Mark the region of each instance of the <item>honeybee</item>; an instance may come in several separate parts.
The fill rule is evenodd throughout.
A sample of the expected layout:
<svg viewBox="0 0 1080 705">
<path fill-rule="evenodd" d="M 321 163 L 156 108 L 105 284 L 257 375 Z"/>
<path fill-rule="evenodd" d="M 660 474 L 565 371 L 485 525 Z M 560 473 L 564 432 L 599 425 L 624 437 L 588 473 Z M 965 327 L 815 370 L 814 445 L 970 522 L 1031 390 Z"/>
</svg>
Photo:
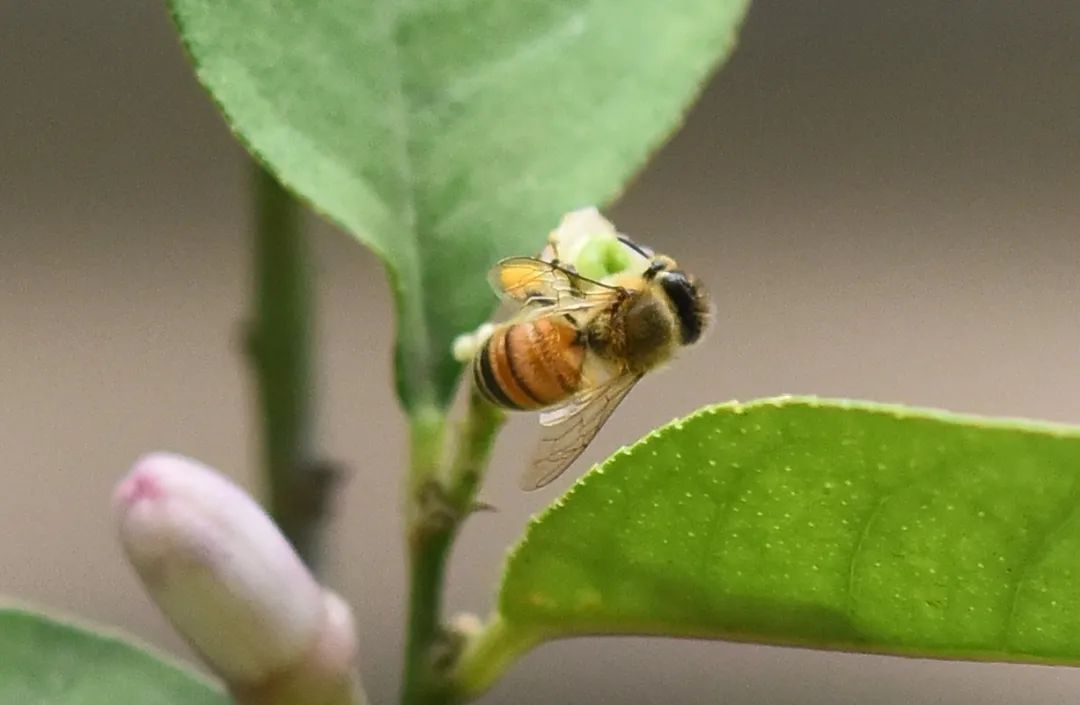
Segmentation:
<svg viewBox="0 0 1080 705">
<path fill-rule="evenodd" d="M 709 306 L 704 288 L 667 256 L 657 255 L 622 236 L 618 238 L 648 264 L 642 271 L 617 274 L 599 281 L 582 276 L 556 258 L 512 257 L 497 263 L 488 279 L 500 297 L 521 306 L 517 316 L 496 326 L 472 359 L 473 382 L 481 394 L 496 405 L 509 410 L 539 410 L 544 432 L 538 447 L 520 482 L 523 490 L 537 489 L 553 481 L 577 459 L 626 395 L 645 374 L 668 361 L 680 347 L 697 342 L 707 325 Z"/>
</svg>

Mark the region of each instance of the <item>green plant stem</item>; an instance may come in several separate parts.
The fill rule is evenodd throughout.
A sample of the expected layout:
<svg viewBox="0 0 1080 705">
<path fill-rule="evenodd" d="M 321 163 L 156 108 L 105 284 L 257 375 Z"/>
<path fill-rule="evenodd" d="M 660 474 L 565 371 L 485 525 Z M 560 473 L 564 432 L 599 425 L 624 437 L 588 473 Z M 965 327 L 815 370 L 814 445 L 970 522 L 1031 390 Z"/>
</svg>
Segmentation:
<svg viewBox="0 0 1080 705">
<path fill-rule="evenodd" d="M 426 408 L 412 418 L 410 428 L 410 467 L 406 491 L 406 514 L 410 588 L 402 702 L 408 704 L 431 702 L 429 685 L 433 679 L 433 660 L 432 651 L 439 640 L 441 596 L 444 571 L 450 536 L 433 525 L 438 518 L 431 507 L 432 488 L 437 486 L 445 424 L 445 417 L 437 410 Z"/>
<path fill-rule="evenodd" d="M 512 631 L 496 613 L 478 634 L 470 636 L 447 678 L 450 696 L 449 702 L 456 703 L 474 699 L 493 685 L 496 680 L 522 655 L 542 640 L 539 634 Z"/>
<path fill-rule="evenodd" d="M 469 405 L 465 421 L 459 430 L 457 449 L 447 479 L 450 503 L 463 518 L 473 511 L 477 492 L 487 467 L 495 439 L 505 420 L 505 412 L 483 399 L 475 389 L 470 389 Z"/>
<path fill-rule="evenodd" d="M 313 447 L 312 338 L 313 304 L 308 246 L 300 226 L 301 211 L 298 203 L 267 171 L 256 165 L 253 177 L 255 218 L 254 227 L 254 314 L 249 331 L 248 353 L 256 382 L 263 446 L 263 463 L 268 488 L 270 513 L 305 562 L 315 570 L 321 553 L 321 535 L 335 473 L 330 464 L 316 458 Z"/>
<path fill-rule="evenodd" d="M 472 392 L 464 422 L 455 435 L 455 454 L 444 476 L 442 458 L 444 420 L 438 412 L 426 411 L 414 417 L 411 429 L 411 469 L 409 477 L 407 507 L 410 568 L 410 588 L 404 684 L 402 694 L 402 705 L 432 705 L 449 702 L 450 694 L 446 686 L 446 670 L 456 659 L 460 641 L 444 627 L 441 608 L 445 569 L 454 540 L 463 522 L 473 511 L 476 493 L 488 463 L 492 446 L 503 419 L 503 414 Z"/>
<path fill-rule="evenodd" d="M 410 557 L 410 578 L 409 621 L 407 637 L 405 676 L 402 700 L 403 705 L 431 705 L 444 702 L 438 664 L 448 657 L 449 641 L 441 620 L 441 603 L 445 568 L 453 538 L 451 533 L 439 531 L 414 545 Z"/>
</svg>

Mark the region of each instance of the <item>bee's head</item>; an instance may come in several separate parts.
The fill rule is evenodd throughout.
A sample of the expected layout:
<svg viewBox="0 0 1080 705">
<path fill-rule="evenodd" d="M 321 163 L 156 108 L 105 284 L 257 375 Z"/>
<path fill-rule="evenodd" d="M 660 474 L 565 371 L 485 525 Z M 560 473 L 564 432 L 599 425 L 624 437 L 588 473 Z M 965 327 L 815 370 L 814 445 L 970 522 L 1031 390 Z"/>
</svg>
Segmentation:
<svg viewBox="0 0 1080 705">
<path fill-rule="evenodd" d="M 647 272 L 646 277 L 654 279 L 671 303 L 679 325 L 680 343 L 687 346 L 699 340 L 708 322 L 710 306 L 707 293 L 696 278 L 674 267 L 674 262 L 669 259 L 667 263 L 661 263 L 658 257 L 650 267 L 651 275 Z M 659 267 L 654 272 L 652 267 Z M 672 268 L 665 266 L 668 262 Z"/>
<path fill-rule="evenodd" d="M 642 275 L 647 281 L 654 281 L 661 273 L 677 271 L 677 265 L 675 260 L 665 255 L 653 255 L 649 261 L 649 265 Z"/>
</svg>

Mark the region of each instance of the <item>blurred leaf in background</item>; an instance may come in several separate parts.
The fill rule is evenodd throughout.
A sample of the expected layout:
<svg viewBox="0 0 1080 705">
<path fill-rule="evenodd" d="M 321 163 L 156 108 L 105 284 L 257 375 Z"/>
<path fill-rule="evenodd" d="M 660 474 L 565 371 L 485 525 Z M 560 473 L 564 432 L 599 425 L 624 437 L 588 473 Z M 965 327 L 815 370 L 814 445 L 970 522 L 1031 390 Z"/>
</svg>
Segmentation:
<svg viewBox="0 0 1080 705">
<path fill-rule="evenodd" d="M 115 636 L 95 633 L 84 628 L 56 621 L 48 617 L 13 608 L 0 608 L 0 705 L 28 705 L 32 703 L 46 703 L 50 705 L 227 705 L 230 701 L 223 693 L 195 675 Z"/>
</svg>

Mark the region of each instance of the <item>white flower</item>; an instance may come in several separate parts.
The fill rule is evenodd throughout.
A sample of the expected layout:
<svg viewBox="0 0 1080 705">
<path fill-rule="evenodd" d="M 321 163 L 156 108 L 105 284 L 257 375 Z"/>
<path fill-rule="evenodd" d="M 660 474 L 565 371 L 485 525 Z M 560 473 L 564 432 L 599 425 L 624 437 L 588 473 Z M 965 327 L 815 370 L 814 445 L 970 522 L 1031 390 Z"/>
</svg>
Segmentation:
<svg viewBox="0 0 1080 705">
<path fill-rule="evenodd" d="M 554 247 L 558 249 L 558 256 L 561 261 L 573 263 L 587 244 L 596 240 L 614 241 L 618 234 L 613 224 L 604 217 L 594 205 L 565 213 L 557 228 L 550 233 L 548 245 L 541 254 L 541 259 L 550 261 L 555 255 Z"/>
<path fill-rule="evenodd" d="M 649 258 L 636 250 L 619 242 L 620 234 L 613 224 L 605 218 L 596 207 L 591 206 L 569 212 L 563 216 L 557 228 L 548 235 L 548 243 L 539 255 L 540 259 L 551 261 L 557 258 L 562 263 L 571 265 L 582 274 L 591 278 L 604 279 L 609 276 L 625 272 L 643 273 L 649 263 Z"/>
</svg>

